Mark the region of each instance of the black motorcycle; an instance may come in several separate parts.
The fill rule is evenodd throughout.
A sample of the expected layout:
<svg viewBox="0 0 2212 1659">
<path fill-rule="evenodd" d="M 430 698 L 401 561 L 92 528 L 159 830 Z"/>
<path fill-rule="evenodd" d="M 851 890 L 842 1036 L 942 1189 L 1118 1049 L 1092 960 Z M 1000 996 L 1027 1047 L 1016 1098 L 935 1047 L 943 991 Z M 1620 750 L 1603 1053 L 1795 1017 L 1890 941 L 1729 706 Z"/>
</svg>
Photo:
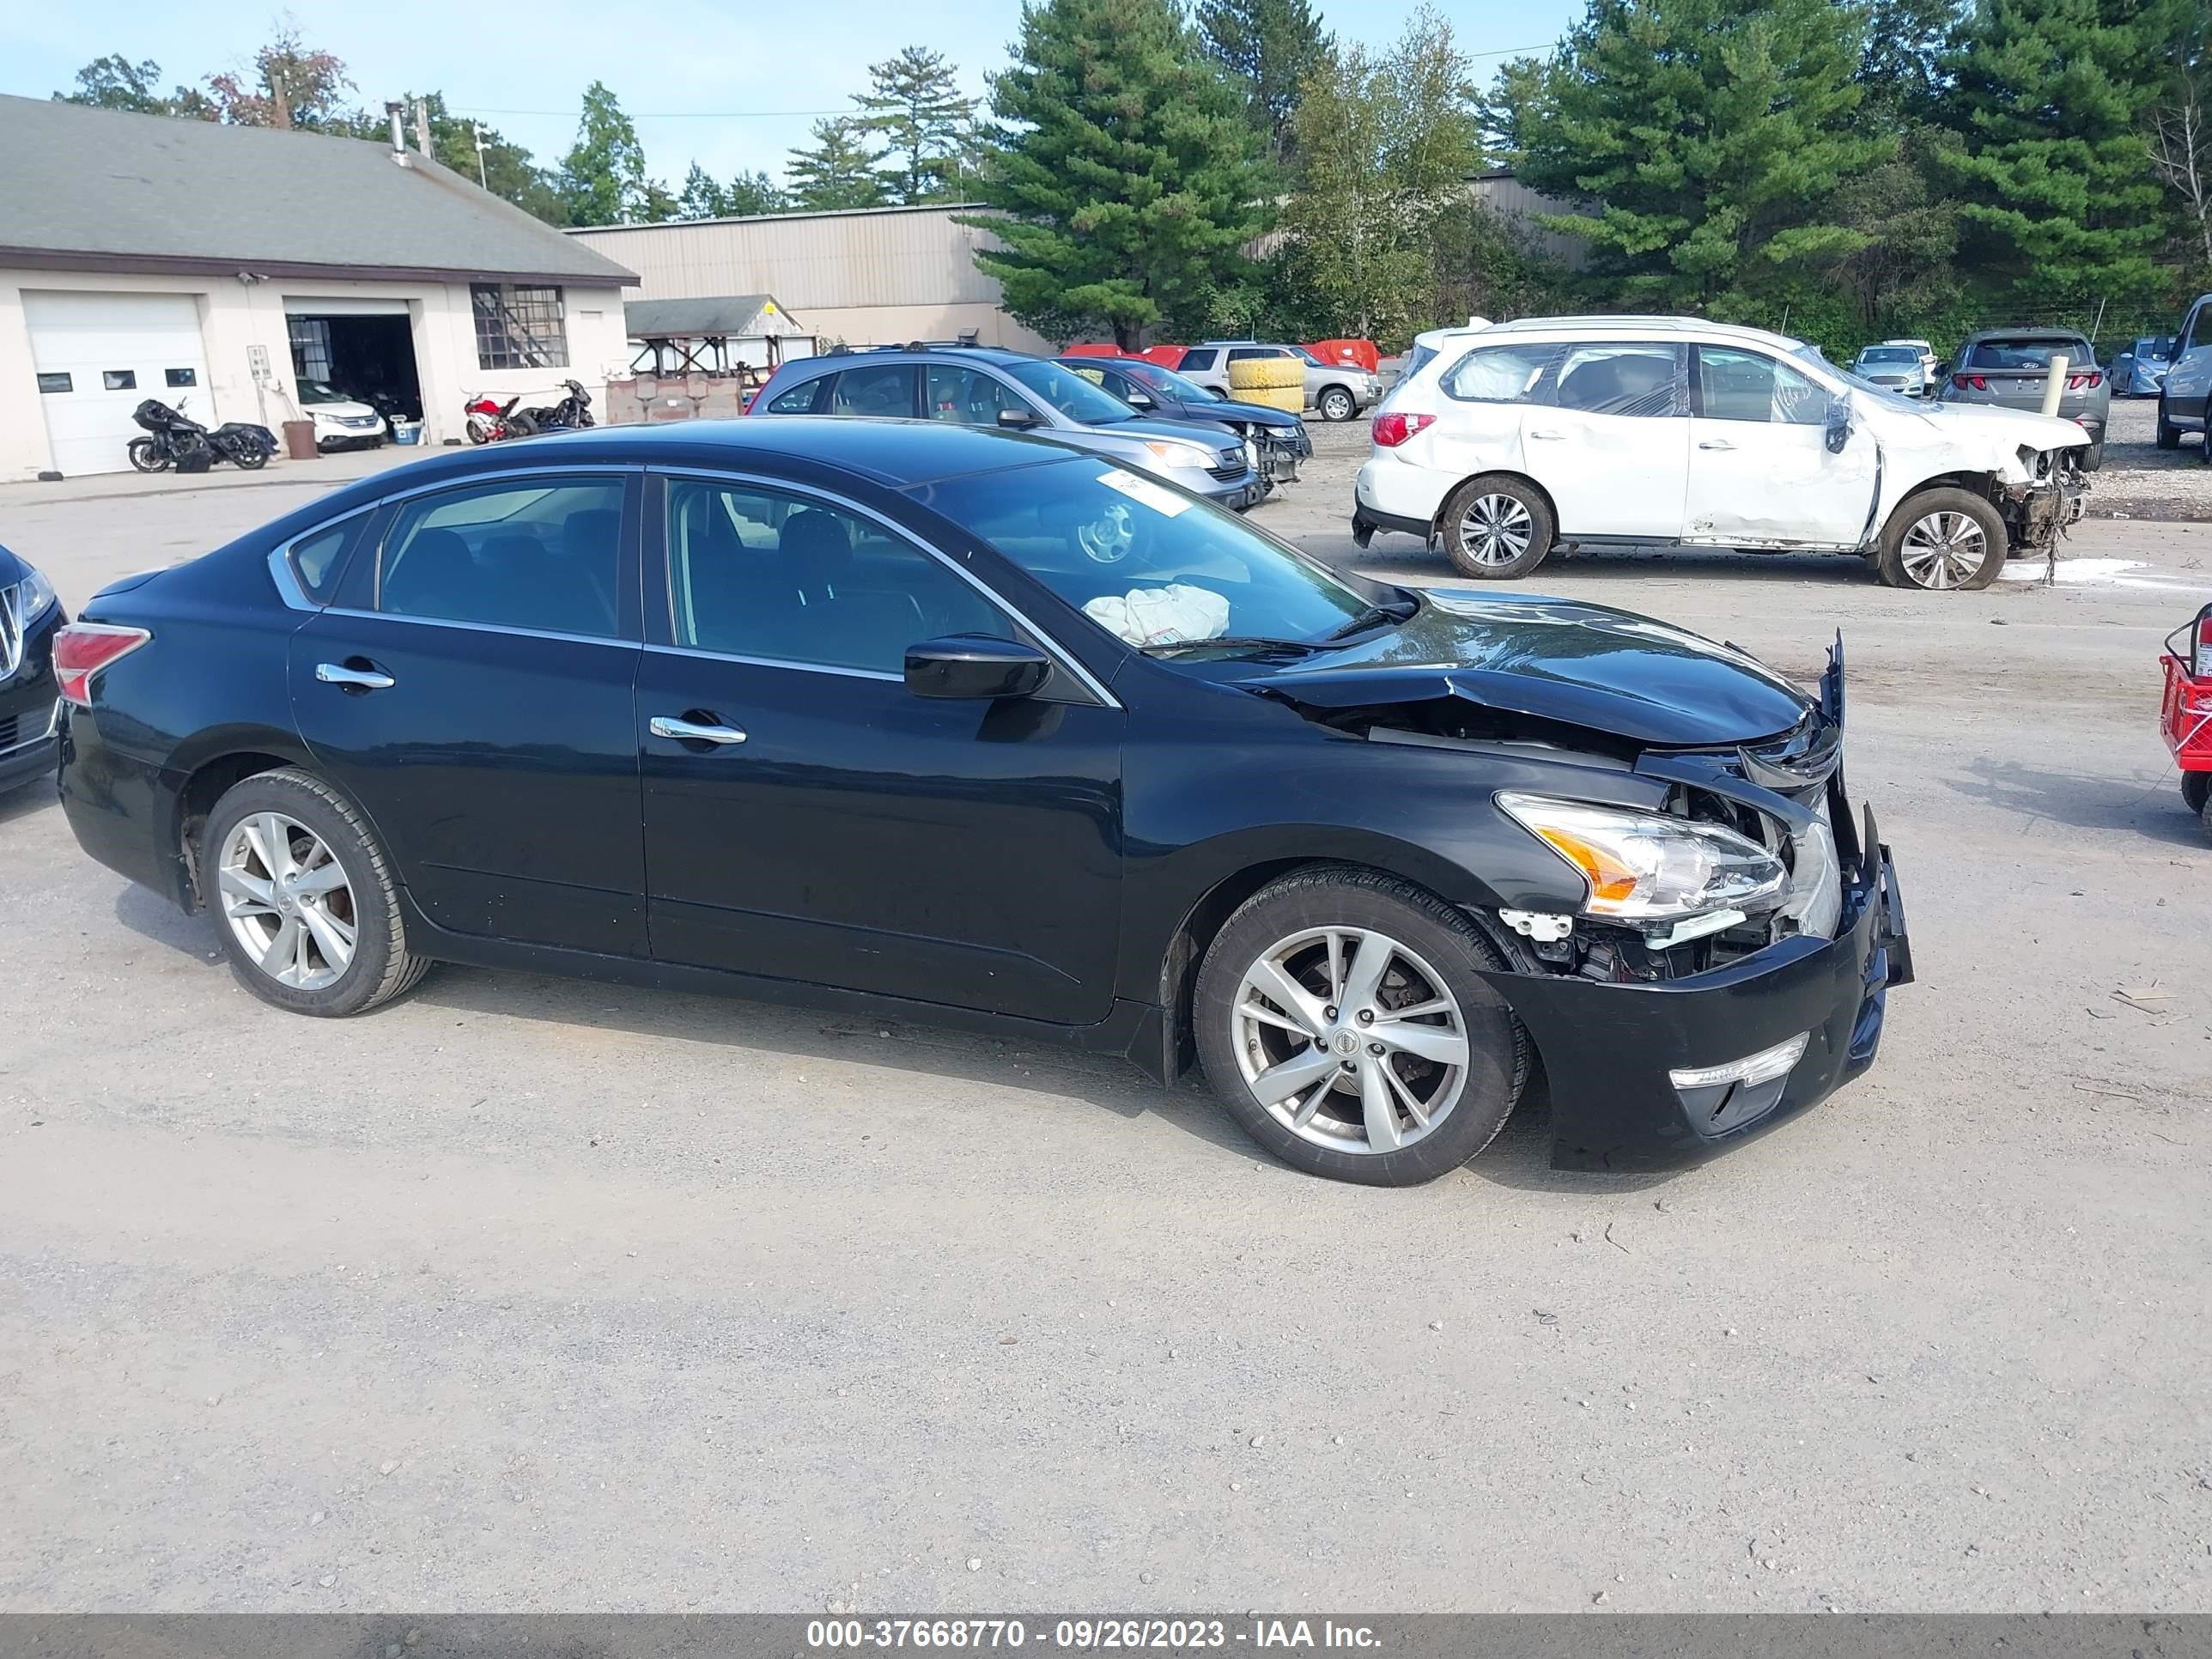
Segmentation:
<svg viewBox="0 0 2212 1659">
<path fill-rule="evenodd" d="M 596 423 L 589 411 L 592 400 L 581 384 L 571 379 L 563 382 L 568 395 L 555 405 L 533 407 L 514 411 L 506 417 L 509 435 L 527 436 L 563 430 L 589 428 Z"/>
<path fill-rule="evenodd" d="M 204 472 L 216 461 L 227 460 L 243 470 L 258 470 L 276 450 L 276 438 L 265 426 L 230 422 L 211 430 L 157 400 L 147 399 L 134 410 L 133 421 L 150 435 L 130 441 L 126 451 L 132 467 L 143 472 L 158 472 L 172 469 L 182 473 Z"/>
</svg>

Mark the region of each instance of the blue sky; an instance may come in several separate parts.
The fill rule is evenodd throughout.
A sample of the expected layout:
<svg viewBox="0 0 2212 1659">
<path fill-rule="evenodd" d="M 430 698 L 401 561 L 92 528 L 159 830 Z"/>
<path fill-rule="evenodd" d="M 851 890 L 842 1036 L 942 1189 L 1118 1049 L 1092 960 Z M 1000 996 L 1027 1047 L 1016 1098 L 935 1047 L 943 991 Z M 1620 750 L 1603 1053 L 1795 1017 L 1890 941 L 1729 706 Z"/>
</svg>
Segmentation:
<svg viewBox="0 0 2212 1659">
<path fill-rule="evenodd" d="M 492 6 L 421 0 L 376 0 L 343 5 L 314 0 L 290 9 L 306 41 L 335 52 L 351 67 L 362 102 L 373 106 L 407 88 L 442 88 L 457 112 L 481 116 L 550 163 L 572 143 L 580 94 L 592 78 L 605 79 L 635 117 L 652 173 L 676 184 L 695 155 L 719 177 L 758 167 L 780 174 L 788 147 L 805 141 L 811 113 L 841 110 L 865 82 L 866 66 L 911 43 L 929 46 L 955 61 L 975 93 L 1017 32 L 1020 0 L 796 0 L 775 6 L 665 0 L 648 8 L 558 0 Z M 190 0 L 154 7 L 138 0 L 83 0 L 46 7 L 24 0 L 0 15 L 0 91 L 40 97 L 70 87 L 79 66 L 110 52 L 160 62 L 167 85 L 246 64 L 282 9 Z M 1468 52 L 1491 54 L 1550 44 L 1583 9 L 1578 0 L 1438 0 Z M 1322 0 L 1329 26 L 1343 35 L 1378 45 L 1398 33 L 1415 0 Z"/>
</svg>

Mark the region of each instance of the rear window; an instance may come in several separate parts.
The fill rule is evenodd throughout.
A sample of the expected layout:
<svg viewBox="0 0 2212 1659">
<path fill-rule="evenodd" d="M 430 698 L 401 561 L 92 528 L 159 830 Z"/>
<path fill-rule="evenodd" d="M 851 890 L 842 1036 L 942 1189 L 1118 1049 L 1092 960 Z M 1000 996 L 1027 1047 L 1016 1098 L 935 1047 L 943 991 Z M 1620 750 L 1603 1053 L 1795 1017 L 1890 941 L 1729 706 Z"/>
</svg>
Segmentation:
<svg viewBox="0 0 2212 1659">
<path fill-rule="evenodd" d="M 2083 339 L 2043 337 L 2000 338 L 1980 341 L 1972 347 L 1966 367 L 1985 369 L 2047 369 L 2054 355 L 2063 355 L 2072 365 L 2094 362 L 2094 352 Z"/>
</svg>

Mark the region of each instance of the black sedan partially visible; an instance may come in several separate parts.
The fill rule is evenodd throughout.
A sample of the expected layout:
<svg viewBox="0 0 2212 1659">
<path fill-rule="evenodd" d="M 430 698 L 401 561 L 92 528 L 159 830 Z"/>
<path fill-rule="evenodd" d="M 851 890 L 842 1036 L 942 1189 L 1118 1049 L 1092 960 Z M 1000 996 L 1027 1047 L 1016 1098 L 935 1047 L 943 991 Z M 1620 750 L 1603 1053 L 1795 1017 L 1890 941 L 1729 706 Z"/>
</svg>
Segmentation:
<svg viewBox="0 0 2212 1659">
<path fill-rule="evenodd" d="M 6 792 L 54 773 L 58 747 L 57 729 L 59 704 L 52 660 L 53 635 L 67 619 L 50 580 L 37 568 L 0 545 L 0 792 Z"/>
<path fill-rule="evenodd" d="M 439 959 L 824 1004 L 1127 1055 L 1164 1080 L 1197 1061 L 1232 1115 L 1277 1156 L 1314 1173 L 1389 1186 L 1432 1179 L 1486 1146 L 1540 1068 L 1547 1078 L 1556 1162 L 1615 1169 L 1698 1157 L 1808 1107 L 1873 1064 L 1890 987 L 1911 977 L 1894 871 L 1868 815 L 1844 798 L 1841 654 L 1814 699 L 1735 650 L 1624 612 L 1557 599 L 1420 592 L 1346 579 L 1196 496 L 1054 441 L 954 425 L 797 417 L 594 431 L 423 461 L 363 480 L 190 563 L 108 587 L 62 634 L 62 800 L 82 847 L 114 869 L 199 910 L 247 990 L 302 1015 L 352 1015 L 403 994 Z"/>
<path fill-rule="evenodd" d="M 1295 481 L 1299 464 L 1314 453 L 1310 436 L 1299 414 L 1270 406 L 1222 398 L 1200 384 L 1145 359 L 1069 356 L 1058 359 L 1061 365 L 1091 379 L 1145 416 L 1187 422 L 1209 422 L 1224 426 L 1253 443 L 1261 458 L 1261 469 L 1270 483 Z"/>
</svg>

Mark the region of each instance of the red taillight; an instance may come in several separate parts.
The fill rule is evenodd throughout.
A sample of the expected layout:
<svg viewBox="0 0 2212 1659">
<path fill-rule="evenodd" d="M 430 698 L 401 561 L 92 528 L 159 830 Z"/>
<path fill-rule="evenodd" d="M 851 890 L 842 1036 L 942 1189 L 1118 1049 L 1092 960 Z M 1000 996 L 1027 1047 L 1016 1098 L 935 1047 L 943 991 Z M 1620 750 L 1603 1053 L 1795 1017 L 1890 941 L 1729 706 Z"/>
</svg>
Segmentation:
<svg viewBox="0 0 2212 1659">
<path fill-rule="evenodd" d="M 58 691 L 64 699 L 80 707 L 91 707 L 91 679 L 101 670 L 150 641 L 151 635 L 144 629 L 89 623 L 73 623 L 58 630 L 53 640 L 52 659 Z"/>
<path fill-rule="evenodd" d="M 2086 388 L 2094 388 L 2101 383 L 2101 370 L 2081 374 L 2069 374 L 2066 382 L 2066 390 L 2077 391 Z"/>
<path fill-rule="evenodd" d="M 1987 391 L 1987 382 L 1984 376 L 1962 374 L 1954 374 L 1952 378 L 1954 387 L 1960 390 L 1972 389 L 1978 391 Z"/>
<path fill-rule="evenodd" d="M 1400 446 L 1434 422 L 1437 417 L 1433 414 L 1419 413 L 1386 412 L 1375 416 L 1372 423 L 1372 440 L 1377 447 L 1389 447 Z"/>
</svg>

